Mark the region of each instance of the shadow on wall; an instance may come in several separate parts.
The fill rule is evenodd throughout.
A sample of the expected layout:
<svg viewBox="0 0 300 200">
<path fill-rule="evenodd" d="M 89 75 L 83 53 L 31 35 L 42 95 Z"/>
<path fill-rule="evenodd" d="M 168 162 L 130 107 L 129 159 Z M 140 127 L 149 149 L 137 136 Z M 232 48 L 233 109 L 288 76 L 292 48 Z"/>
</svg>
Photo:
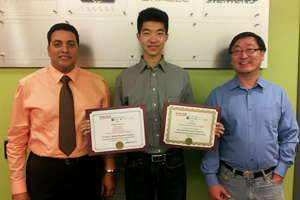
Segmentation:
<svg viewBox="0 0 300 200">
<path fill-rule="evenodd" d="M 231 58 L 229 54 L 228 55 L 228 50 L 229 49 L 225 48 L 221 50 L 216 54 L 216 56 L 214 64 L 215 68 L 232 68 L 231 63 Z"/>
<path fill-rule="evenodd" d="M 94 62 L 95 58 L 93 50 L 88 45 L 84 44 L 80 44 L 79 51 L 79 57 L 77 63 L 78 66 L 83 67 L 95 67 L 95 63 Z"/>
</svg>

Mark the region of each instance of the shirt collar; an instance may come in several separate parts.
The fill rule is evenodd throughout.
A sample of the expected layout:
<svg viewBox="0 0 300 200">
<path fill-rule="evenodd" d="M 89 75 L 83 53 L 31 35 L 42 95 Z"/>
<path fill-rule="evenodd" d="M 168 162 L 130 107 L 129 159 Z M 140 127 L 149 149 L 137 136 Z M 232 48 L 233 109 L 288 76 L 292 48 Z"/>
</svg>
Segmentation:
<svg viewBox="0 0 300 200">
<path fill-rule="evenodd" d="M 138 68 L 140 73 L 142 73 L 144 70 L 145 69 L 148 67 L 147 63 L 144 61 L 143 56 L 141 56 L 140 61 L 138 64 Z M 166 72 L 167 64 L 165 60 L 163 55 L 162 54 L 162 58 L 159 64 L 157 65 L 160 66 L 163 72 Z"/>
<path fill-rule="evenodd" d="M 74 69 L 70 72 L 66 74 L 63 73 L 54 68 L 51 64 L 49 67 L 49 72 L 50 74 L 57 83 L 59 83 L 62 77 L 65 75 L 69 76 L 72 81 L 75 82 L 76 82 L 77 73 L 79 69 L 76 65 L 74 68 Z"/>
<path fill-rule="evenodd" d="M 240 88 L 244 88 L 244 87 L 239 80 L 236 75 L 235 75 L 231 82 L 230 86 L 230 90 L 232 90 L 238 87 Z M 261 77 L 259 76 L 257 81 L 253 88 L 258 87 L 256 86 L 261 86 L 259 87 L 263 88 L 265 87 L 265 83 L 263 79 L 259 78 Z"/>
</svg>

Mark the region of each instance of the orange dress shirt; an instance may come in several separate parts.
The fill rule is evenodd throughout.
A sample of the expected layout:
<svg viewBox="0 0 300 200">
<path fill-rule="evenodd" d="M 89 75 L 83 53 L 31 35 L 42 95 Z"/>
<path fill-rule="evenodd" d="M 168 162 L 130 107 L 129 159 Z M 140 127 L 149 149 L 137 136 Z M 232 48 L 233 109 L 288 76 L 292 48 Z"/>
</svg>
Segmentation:
<svg viewBox="0 0 300 200">
<path fill-rule="evenodd" d="M 12 194 L 27 192 L 25 176 L 26 148 L 30 150 L 36 155 L 57 158 L 68 158 L 59 148 L 58 142 L 59 140 L 59 102 L 60 90 L 62 86 L 61 78 L 64 74 L 55 69 L 53 66 L 48 66 L 37 71 L 20 80 L 14 99 L 10 123 L 7 135 L 8 138 L 7 153 L 10 170 L 11 190 Z M 77 67 L 75 67 L 71 72 L 67 74 L 71 79 L 69 85 L 73 93 L 75 117 L 76 135 L 76 148 L 69 157 L 79 157 L 88 154 L 87 141 L 87 137 L 83 135 L 79 128 L 85 117 L 85 109 L 97 108 L 110 106 L 110 94 L 106 83 L 101 77 L 97 75 Z"/>
</svg>

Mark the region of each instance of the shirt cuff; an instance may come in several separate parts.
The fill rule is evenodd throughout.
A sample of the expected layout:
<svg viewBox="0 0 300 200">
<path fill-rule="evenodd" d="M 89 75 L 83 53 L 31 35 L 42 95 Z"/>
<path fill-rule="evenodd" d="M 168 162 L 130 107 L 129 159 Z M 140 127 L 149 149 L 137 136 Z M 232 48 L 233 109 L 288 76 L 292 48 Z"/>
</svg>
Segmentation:
<svg viewBox="0 0 300 200">
<path fill-rule="evenodd" d="M 213 185 L 217 185 L 219 184 L 218 179 L 216 175 L 217 174 L 206 174 L 205 177 L 206 182 L 208 187 L 215 186 Z"/>
<path fill-rule="evenodd" d="M 26 181 L 24 177 L 23 179 L 16 181 L 11 180 L 11 194 L 14 195 L 12 194 L 17 194 L 27 192 Z"/>
<path fill-rule="evenodd" d="M 279 160 L 277 167 L 276 165 L 274 172 L 272 172 L 282 177 L 283 178 L 284 178 L 288 169 L 288 168 L 284 162 L 280 162 Z"/>
</svg>

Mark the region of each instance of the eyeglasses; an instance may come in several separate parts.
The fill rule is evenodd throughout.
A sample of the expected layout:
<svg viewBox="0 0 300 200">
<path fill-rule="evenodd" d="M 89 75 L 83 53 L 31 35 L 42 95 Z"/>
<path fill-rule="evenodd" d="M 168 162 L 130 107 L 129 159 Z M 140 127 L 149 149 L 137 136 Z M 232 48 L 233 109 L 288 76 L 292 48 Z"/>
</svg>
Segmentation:
<svg viewBox="0 0 300 200">
<path fill-rule="evenodd" d="M 231 52 L 231 54 L 236 55 L 241 55 L 243 51 L 244 52 L 246 53 L 244 54 L 250 55 L 248 54 L 253 54 L 255 52 L 259 50 L 263 50 L 261 49 L 247 49 L 245 50 L 235 50 Z"/>
</svg>

